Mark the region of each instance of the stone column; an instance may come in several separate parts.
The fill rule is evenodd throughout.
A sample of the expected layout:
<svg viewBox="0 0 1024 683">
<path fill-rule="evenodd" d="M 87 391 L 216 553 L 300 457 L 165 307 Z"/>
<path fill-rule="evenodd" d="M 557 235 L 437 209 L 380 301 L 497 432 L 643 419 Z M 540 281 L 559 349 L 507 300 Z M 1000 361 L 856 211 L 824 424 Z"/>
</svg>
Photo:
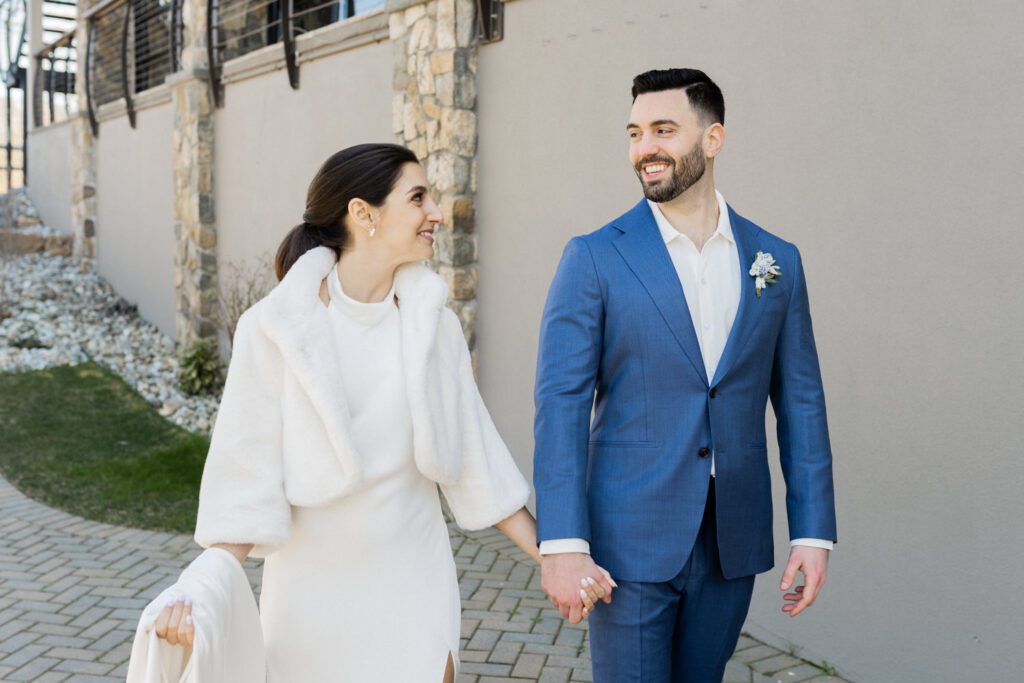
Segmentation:
<svg viewBox="0 0 1024 683">
<path fill-rule="evenodd" d="M 41 103 L 41 99 L 37 99 L 36 81 L 42 77 L 40 66 L 35 59 L 35 55 L 44 48 L 42 24 L 43 14 L 42 0 L 28 0 L 26 20 L 27 25 L 28 51 L 24 105 L 26 109 L 28 130 L 25 131 L 25 138 L 27 142 L 29 130 L 35 127 L 35 120 L 36 112 Z"/>
<path fill-rule="evenodd" d="M 216 339 L 217 281 L 216 234 L 213 185 L 214 105 L 210 87 L 206 43 L 206 0 L 183 0 L 182 14 L 184 29 L 180 71 L 167 78 L 174 110 L 173 151 L 174 181 L 174 232 L 176 240 L 174 283 L 176 298 L 176 340 L 180 349 L 198 339 Z"/>
<path fill-rule="evenodd" d="M 389 31 L 394 50 L 393 103 L 393 128 L 399 142 L 411 148 L 424 165 L 445 219 L 444 228 L 436 233 L 434 267 L 449 285 L 451 308 L 458 314 L 475 362 L 476 358 L 476 297 L 478 277 L 474 206 L 477 127 L 475 108 L 476 90 L 477 48 L 474 0 L 431 0 L 424 2 L 389 0 Z"/>
<path fill-rule="evenodd" d="M 82 14 L 96 3 L 87 1 L 79 4 L 75 39 L 77 72 L 75 79 L 76 112 L 70 121 L 72 149 L 71 153 L 72 169 L 72 206 L 73 256 L 84 270 L 94 265 L 96 224 L 96 161 L 95 142 L 88 116 L 85 67 L 86 61 L 85 56 L 89 47 L 87 23 L 82 19 Z"/>
</svg>

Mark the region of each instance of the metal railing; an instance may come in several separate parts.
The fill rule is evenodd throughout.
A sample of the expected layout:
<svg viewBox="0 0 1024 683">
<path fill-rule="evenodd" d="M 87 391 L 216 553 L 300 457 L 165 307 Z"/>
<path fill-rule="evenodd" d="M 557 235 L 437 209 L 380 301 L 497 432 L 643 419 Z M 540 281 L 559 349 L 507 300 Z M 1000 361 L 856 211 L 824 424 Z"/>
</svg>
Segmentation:
<svg viewBox="0 0 1024 683">
<path fill-rule="evenodd" d="M 282 43 L 289 81 L 293 89 L 299 88 L 299 71 L 295 38 L 302 34 L 384 6 L 386 0 L 208 0 L 207 41 L 211 80 L 216 106 L 223 106 L 222 65 L 227 61 L 272 44 Z"/>
<path fill-rule="evenodd" d="M 480 43 L 490 43 L 502 40 L 504 31 L 504 4 L 502 0 L 477 0 L 476 16 L 477 20 L 477 35 Z"/>
<path fill-rule="evenodd" d="M 0 151 L 5 156 L 1 168 L 4 174 L 0 179 L 0 192 L 7 193 L 11 188 L 23 186 L 26 181 L 28 170 L 26 147 L 27 115 L 27 102 L 25 96 L 26 65 L 24 58 L 27 47 L 27 0 L 1 0 L 0 5 L 0 70 L 2 74 L 3 110 L 0 122 Z"/>
<path fill-rule="evenodd" d="M 77 112 L 76 82 L 77 66 L 77 51 L 75 31 L 71 30 L 44 48 L 35 55 L 36 65 L 33 89 L 34 104 L 33 111 L 34 126 L 39 127 L 69 118 Z"/>
<path fill-rule="evenodd" d="M 85 82 L 89 115 L 94 135 L 98 135 L 97 108 L 104 104 L 124 98 L 130 125 L 134 128 L 136 124 L 134 97 L 137 93 L 162 84 L 167 76 L 179 70 L 183 33 L 181 10 L 181 0 L 109 0 L 96 6 L 86 14 L 88 42 L 85 58 Z"/>
</svg>

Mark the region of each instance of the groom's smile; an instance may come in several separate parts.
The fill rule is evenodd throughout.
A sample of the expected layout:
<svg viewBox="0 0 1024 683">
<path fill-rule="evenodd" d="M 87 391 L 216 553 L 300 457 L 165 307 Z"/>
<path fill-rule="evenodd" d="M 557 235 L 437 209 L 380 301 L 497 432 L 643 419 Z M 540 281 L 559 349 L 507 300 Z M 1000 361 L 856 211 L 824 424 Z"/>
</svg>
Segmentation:
<svg viewBox="0 0 1024 683">
<path fill-rule="evenodd" d="M 663 177 L 672 164 L 666 161 L 659 160 L 647 162 L 642 165 L 642 178 L 646 181 L 655 181 Z"/>
</svg>

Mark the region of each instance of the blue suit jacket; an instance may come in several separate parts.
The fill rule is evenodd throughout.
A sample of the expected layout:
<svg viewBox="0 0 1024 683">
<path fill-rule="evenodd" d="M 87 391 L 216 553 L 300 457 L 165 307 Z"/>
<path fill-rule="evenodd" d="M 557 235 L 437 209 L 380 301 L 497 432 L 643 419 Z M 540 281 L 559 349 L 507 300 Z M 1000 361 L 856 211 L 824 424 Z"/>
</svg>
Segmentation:
<svg viewBox="0 0 1024 683">
<path fill-rule="evenodd" d="M 682 287 L 646 200 L 592 234 L 573 238 L 566 247 L 551 286 L 542 320 L 535 397 L 535 482 L 540 540 L 576 537 L 590 541 L 593 558 L 619 579 L 662 582 L 675 576 L 685 564 L 702 520 L 711 468 L 710 450 L 715 454 L 718 538 L 723 573 L 730 578 L 763 572 L 773 567 L 772 506 L 765 428 L 765 411 L 769 397 L 776 412 L 790 536 L 836 540 L 831 456 L 823 391 L 801 261 L 797 248 L 729 210 L 740 261 L 741 296 L 736 318 L 714 377 L 708 379 Z M 747 273 L 758 251 L 771 253 L 782 271 L 779 279 L 756 296 L 754 278 Z"/>
</svg>

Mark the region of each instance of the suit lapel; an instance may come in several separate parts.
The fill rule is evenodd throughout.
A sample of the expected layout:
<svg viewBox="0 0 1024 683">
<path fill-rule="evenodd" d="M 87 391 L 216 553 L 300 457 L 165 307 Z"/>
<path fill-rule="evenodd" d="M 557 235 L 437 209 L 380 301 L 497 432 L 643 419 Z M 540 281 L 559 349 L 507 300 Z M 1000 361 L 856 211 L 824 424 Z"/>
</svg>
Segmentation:
<svg viewBox="0 0 1024 683">
<path fill-rule="evenodd" d="M 652 299 L 698 376 L 707 384 L 706 372 L 698 341 L 693 326 L 683 289 L 660 232 L 646 200 L 641 200 L 633 209 L 616 221 L 615 225 L 624 233 L 613 243 L 631 270 L 640 281 Z"/>
<path fill-rule="evenodd" d="M 762 249 L 759 242 L 760 228 L 737 214 L 729 206 L 729 216 L 737 248 L 740 270 L 740 300 L 736 316 L 711 385 L 719 383 L 739 356 L 755 330 L 766 303 L 755 296 L 753 279 L 749 275 L 749 269 L 755 258 L 757 252 Z"/>
</svg>

